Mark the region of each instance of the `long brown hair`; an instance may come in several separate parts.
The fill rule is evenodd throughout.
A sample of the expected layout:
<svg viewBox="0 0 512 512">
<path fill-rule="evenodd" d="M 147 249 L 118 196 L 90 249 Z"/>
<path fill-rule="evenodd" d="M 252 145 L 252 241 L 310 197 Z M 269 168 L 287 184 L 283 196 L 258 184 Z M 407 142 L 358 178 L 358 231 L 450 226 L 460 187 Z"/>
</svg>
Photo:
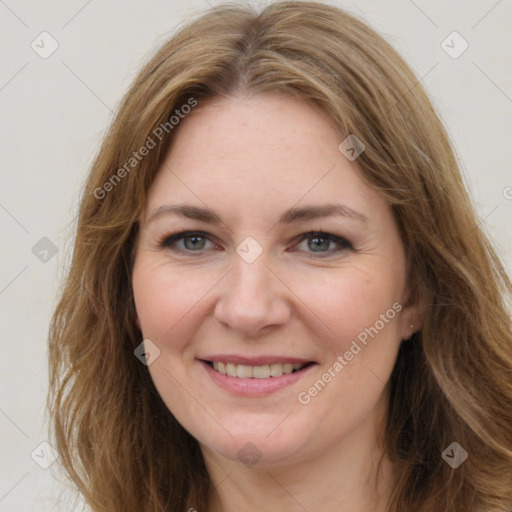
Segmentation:
<svg viewBox="0 0 512 512">
<path fill-rule="evenodd" d="M 178 108 L 222 96 L 276 92 L 296 96 L 317 106 L 339 127 L 340 139 L 354 133 L 367 147 L 358 159 L 361 175 L 392 207 L 406 251 L 408 279 L 417 296 L 429 297 L 424 327 L 401 347 L 390 382 L 391 394 L 386 433 L 386 451 L 395 466 L 397 478 L 387 510 L 395 512 L 459 512 L 504 511 L 512 508 L 512 325 L 507 303 L 512 294 L 511 283 L 481 228 L 463 183 L 448 136 L 419 81 L 392 47 L 364 23 L 340 9 L 314 2 L 292 1 L 271 5 L 258 14 L 249 6 L 224 5 L 208 10 L 165 43 L 139 73 L 124 99 L 94 161 L 83 190 L 72 260 L 49 332 L 50 391 L 47 399 L 54 439 L 64 468 L 94 511 L 119 512 L 207 510 L 210 483 L 198 444 L 177 422 L 157 394 L 146 367 L 133 355 L 140 342 L 131 286 L 134 240 L 149 188 L 176 129 L 169 120 Z M 446 463 L 440 454 L 455 441 L 470 455 L 456 470 Z M 150 145 L 148 137 L 155 143 L 143 158 L 132 161 L 134 151 Z"/>
</svg>

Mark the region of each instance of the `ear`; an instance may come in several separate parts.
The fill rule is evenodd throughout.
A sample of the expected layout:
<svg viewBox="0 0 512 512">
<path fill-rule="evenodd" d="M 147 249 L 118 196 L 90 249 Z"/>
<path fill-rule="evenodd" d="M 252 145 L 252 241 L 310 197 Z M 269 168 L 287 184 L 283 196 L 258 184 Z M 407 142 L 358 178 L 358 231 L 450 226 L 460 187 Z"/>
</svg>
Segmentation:
<svg viewBox="0 0 512 512">
<path fill-rule="evenodd" d="M 404 340 L 410 339 L 413 334 L 422 329 L 425 319 L 428 303 L 430 302 L 429 297 L 426 291 L 422 291 L 415 287 L 410 287 L 407 291 L 406 297 L 402 304 L 403 306 L 401 320 L 401 339 Z"/>
<path fill-rule="evenodd" d="M 139 321 L 138 315 L 135 320 L 135 322 L 140 331 L 142 331 L 141 326 L 140 319 Z"/>
</svg>

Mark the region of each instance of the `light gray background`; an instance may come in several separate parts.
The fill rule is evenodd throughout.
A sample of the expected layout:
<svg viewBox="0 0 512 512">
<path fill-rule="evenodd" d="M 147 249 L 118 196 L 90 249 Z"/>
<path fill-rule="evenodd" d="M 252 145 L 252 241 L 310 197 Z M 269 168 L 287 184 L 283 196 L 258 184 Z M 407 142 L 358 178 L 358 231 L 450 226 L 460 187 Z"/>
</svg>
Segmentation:
<svg viewBox="0 0 512 512">
<path fill-rule="evenodd" d="M 58 282 L 69 259 L 70 243 L 79 192 L 89 166 L 120 99 L 143 62 L 176 27 L 196 11 L 221 2 L 210 0 L 155 0 L 144 2 L 113 0 L 34 1 L 0 0 L 1 45 L 0 92 L 2 157 L 1 164 L 0 223 L 2 234 L 0 277 L 0 307 L 2 322 L 2 339 L 0 415 L 0 447 L 2 463 L 0 474 L 0 511 L 57 511 L 57 497 L 63 488 L 52 477 L 59 463 L 43 470 L 32 458 L 48 462 L 49 451 L 36 447 L 47 439 L 44 411 L 47 382 L 46 338 L 49 318 L 56 301 Z M 511 0 L 450 1 L 436 0 L 373 0 L 345 1 L 329 2 L 359 14 L 393 43 L 421 78 L 451 134 L 469 188 L 483 222 L 510 274 L 512 270 L 512 237 L 510 231 L 512 208 L 511 138 L 512 118 L 512 67 L 510 62 L 512 6 Z M 455 30 L 469 43 L 469 48 L 455 60 L 440 47 L 443 40 Z M 43 60 L 30 45 L 45 30 L 60 44 L 51 56 Z M 48 237 L 58 248 L 57 254 L 43 263 L 31 250 L 42 237 Z M 63 504 L 61 510 L 74 510 L 78 507 Z"/>
</svg>

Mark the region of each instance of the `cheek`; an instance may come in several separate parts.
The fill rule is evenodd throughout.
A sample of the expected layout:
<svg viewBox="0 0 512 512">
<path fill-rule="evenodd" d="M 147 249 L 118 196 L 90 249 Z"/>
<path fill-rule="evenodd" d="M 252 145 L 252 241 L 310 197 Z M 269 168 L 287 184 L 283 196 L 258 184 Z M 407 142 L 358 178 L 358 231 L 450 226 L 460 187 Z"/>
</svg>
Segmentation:
<svg viewBox="0 0 512 512">
<path fill-rule="evenodd" d="M 289 283 L 293 282 L 293 290 L 317 319 L 315 323 L 319 326 L 318 338 L 329 344 L 331 349 L 338 351 L 347 347 L 358 335 L 378 322 L 377 327 L 381 327 L 381 315 L 385 316 L 385 326 L 398 325 L 398 315 L 392 304 L 399 302 L 401 292 L 399 275 L 392 279 L 393 272 L 389 269 L 378 270 L 369 266 L 359 265 L 334 270 L 324 277 L 320 278 L 310 279 L 306 276 L 289 276 Z"/>
<path fill-rule="evenodd" d="M 183 393 L 182 383 L 186 381 L 186 368 L 182 365 L 187 343 L 190 336 L 189 329 L 193 329 L 193 311 L 201 297 L 205 292 L 201 290 L 200 282 L 195 282 L 191 275 L 183 276 L 179 269 L 171 269 L 165 264 L 152 262 L 141 256 L 134 266 L 132 280 L 134 299 L 138 318 L 144 338 L 152 341 L 160 348 L 160 355 L 147 367 L 157 391 L 169 410 L 181 417 L 190 405 L 187 401 L 187 395 Z"/>
<path fill-rule="evenodd" d="M 140 322 L 144 336 L 151 339 L 160 340 L 184 318 L 198 300 L 197 286 L 187 278 L 183 278 L 178 271 L 166 269 L 165 265 L 149 265 L 143 259 L 134 267 L 133 276 L 133 287 L 134 299 L 138 318 Z"/>
</svg>

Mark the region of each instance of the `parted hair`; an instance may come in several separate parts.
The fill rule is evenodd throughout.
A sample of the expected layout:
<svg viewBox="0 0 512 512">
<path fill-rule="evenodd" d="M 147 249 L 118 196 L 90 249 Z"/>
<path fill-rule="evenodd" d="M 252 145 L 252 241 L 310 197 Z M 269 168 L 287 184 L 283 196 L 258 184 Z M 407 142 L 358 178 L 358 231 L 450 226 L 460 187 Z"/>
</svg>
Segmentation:
<svg viewBox="0 0 512 512">
<path fill-rule="evenodd" d="M 143 336 L 137 326 L 131 282 L 135 239 L 149 188 L 177 128 L 166 130 L 162 139 L 106 193 L 97 194 L 153 132 L 192 99 L 200 105 L 213 98 L 278 93 L 305 100 L 320 109 L 339 128 L 340 140 L 353 133 L 366 145 L 357 162 L 359 175 L 390 204 L 406 251 L 407 279 L 413 293 L 410 300 L 427 300 L 423 328 L 401 345 L 389 385 L 391 391 L 384 437 L 385 452 L 393 464 L 396 481 L 388 505 L 389 512 L 504 512 L 512 509 L 512 327 L 510 311 L 511 283 L 480 223 L 468 193 L 450 140 L 420 81 L 393 47 L 363 21 L 339 8 L 317 2 L 291 1 L 273 4 L 259 12 L 247 5 L 225 4 L 201 13 L 165 41 L 139 72 L 122 101 L 94 159 L 81 194 L 73 251 L 49 330 L 50 389 L 47 402 L 52 438 L 64 471 L 94 512 L 184 512 L 190 508 L 207 511 L 210 482 L 197 441 L 181 427 L 158 395 L 146 367 L 133 355 Z M 455 470 L 440 455 L 454 441 L 468 453 L 468 458 Z"/>
</svg>

